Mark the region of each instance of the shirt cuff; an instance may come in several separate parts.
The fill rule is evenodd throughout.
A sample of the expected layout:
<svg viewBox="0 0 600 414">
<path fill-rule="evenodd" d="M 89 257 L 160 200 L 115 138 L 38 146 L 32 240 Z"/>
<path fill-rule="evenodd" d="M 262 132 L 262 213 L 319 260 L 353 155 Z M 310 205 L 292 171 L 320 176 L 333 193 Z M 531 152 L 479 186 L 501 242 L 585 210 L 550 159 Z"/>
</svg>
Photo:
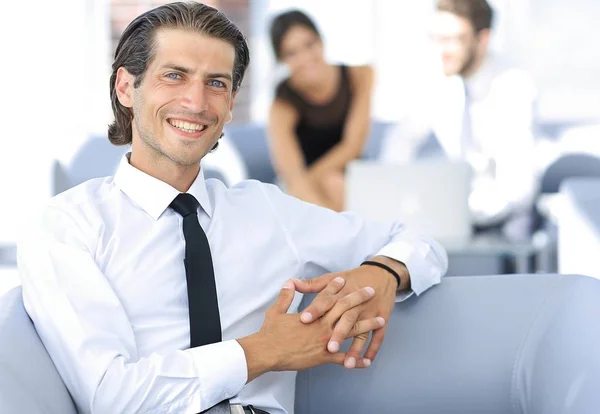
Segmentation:
<svg viewBox="0 0 600 414">
<path fill-rule="evenodd" d="M 236 340 L 230 340 L 195 348 L 191 348 L 187 350 L 193 357 L 197 377 L 198 377 L 201 389 L 201 399 L 203 407 L 211 407 L 225 399 L 230 398 L 238 394 L 244 386 L 247 380 L 247 363 L 243 349 Z"/>
<path fill-rule="evenodd" d="M 407 268 L 410 278 L 411 286 L 411 290 L 406 292 L 398 292 L 396 302 L 402 301 L 410 297 L 414 293 L 419 295 L 434 285 L 440 283 L 441 279 L 441 275 L 436 275 L 431 263 L 427 259 L 431 247 L 425 243 L 420 243 L 416 247 L 415 244 L 402 241 L 396 241 L 385 246 L 375 255 L 382 255 L 404 263 Z"/>
</svg>

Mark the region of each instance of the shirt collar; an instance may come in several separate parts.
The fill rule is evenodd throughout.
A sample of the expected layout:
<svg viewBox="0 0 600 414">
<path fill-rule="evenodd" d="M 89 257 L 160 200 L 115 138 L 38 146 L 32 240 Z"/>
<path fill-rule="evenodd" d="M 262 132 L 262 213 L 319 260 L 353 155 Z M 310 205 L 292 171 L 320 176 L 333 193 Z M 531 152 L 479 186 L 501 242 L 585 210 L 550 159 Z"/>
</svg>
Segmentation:
<svg viewBox="0 0 600 414">
<path fill-rule="evenodd" d="M 131 153 L 127 153 L 123 157 L 114 178 L 115 183 L 121 191 L 155 220 L 159 218 L 179 193 L 179 191 L 170 185 L 156 178 L 137 169 L 130 164 L 129 159 Z M 206 212 L 209 217 L 212 217 L 212 207 L 208 195 L 202 169 L 187 192 L 195 197 L 198 201 L 202 209 Z"/>
</svg>

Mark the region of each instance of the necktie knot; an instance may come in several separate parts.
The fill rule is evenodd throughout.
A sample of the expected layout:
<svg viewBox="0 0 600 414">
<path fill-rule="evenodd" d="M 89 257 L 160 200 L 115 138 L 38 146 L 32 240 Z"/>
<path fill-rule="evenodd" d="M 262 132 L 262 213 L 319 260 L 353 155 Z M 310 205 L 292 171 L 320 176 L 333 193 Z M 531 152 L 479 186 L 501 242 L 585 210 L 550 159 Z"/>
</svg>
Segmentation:
<svg viewBox="0 0 600 414">
<path fill-rule="evenodd" d="M 173 210 L 182 216 L 185 217 L 192 214 L 196 214 L 198 208 L 200 204 L 194 196 L 188 193 L 181 193 L 171 202 L 170 206 Z"/>
</svg>

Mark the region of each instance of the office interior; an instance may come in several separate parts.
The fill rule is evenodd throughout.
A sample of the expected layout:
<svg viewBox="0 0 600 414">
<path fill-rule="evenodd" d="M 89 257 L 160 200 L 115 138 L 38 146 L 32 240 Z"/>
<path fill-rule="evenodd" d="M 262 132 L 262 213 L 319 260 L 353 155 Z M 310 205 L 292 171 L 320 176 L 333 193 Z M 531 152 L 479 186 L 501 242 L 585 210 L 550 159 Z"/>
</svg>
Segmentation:
<svg viewBox="0 0 600 414">
<path fill-rule="evenodd" d="M 402 303 L 398 320 L 425 343 L 450 337 L 447 350 L 465 364 L 462 368 L 477 371 L 474 365 L 505 351 L 499 344 L 473 349 L 472 362 L 457 349 L 467 346 L 475 329 L 484 330 L 497 323 L 492 337 L 506 344 L 523 339 L 511 327 L 537 323 L 537 311 L 553 313 L 564 326 L 548 328 L 550 340 L 559 348 L 550 350 L 542 338 L 536 349 L 527 349 L 535 375 L 551 379 L 557 390 L 571 389 L 571 408 L 534 411 L 533 404 L 521 412 L 556 413 L 598 413 L 600 406 L 590 407 L 577 392 L 577 381 L 600 377 L 598 349 L 588 354 L 594 374 L 569 375 L 567 366 L 555 367 L 558 349 L 593 349 L 581 343 L 600 339 L 597 331 L 582 333 L 599 309 L 600 245 L 600 50 L 598 46 L 600 3 L 593 0 L 492 0 L 495 16 L 490 48 L 530 74 L 536 89 L 534 148 L 530 160 L 537 184 L 533 208 L 537 225 L 528 238 L 518 242 L 482 237 L 445 245 L 449 256 L 449 270 L 441 285 L 448 284 L 448 296 L 425 295 L 423 309 Z M 2 135 L 0 157 L 0 295 L 19 286 L 16 252 L 19 236 L 39 207 L 51 197 L 91 178 L 112 175 L 128 148 L 111 146 L 107 138 L 107 126 L 112 120 L 108 86 L 112 56 L 120 34 L 132 17 L 165 2 L 154 0 L 31 0 L 27 2 L 11 2 L 3 6 L 4 21 L 0 28 L 4 57 L 0 70 L 2 74 Z M 252 61 L 237 99 L 232 122 L 225 126 L 224 146 L 207 157 L 207 170 L 230 186 L 246 178 L 279 184 L 270 154 L 267 127 L 269 109 L 276 85 L 287 76 L 286 68 L 273 57 L 268 30 L 269 20 L 278 13 L 295 7 L 307 13 L 319 24 L 328 62 L 372 66 L 376 74 L 371 105 L 371 127 L 361 160 L 378 164 L 385 134 L 427 98 L 441 69 L 430 36 L 434 0 L 245 0 L 214 0 L 205 2 L 220 9 L 236 23 L 248 37 Z M 432 338 L 420 337 L 420 327 L 410 317 L 425 319 L 438 312 L 446 314 L 433 322 Z M 331 379 L 326 372 L 303 389 L 319 397 Z M 536 383 L 543 401 L 539 407 L 558 407 L 542 386 Z M 532 378 L 512 380 L 512 397 L 526 386 L 514 383 Z M 453 336 L 441 325 L 458 322 Z M 478 282 L 490 278 L 490 287 L 480 292 Z M 459 304 L 465 296 L 482 298 L 476 305 L 470 298 Z M 535 367 L 535 353 L 545 365 Z M 554 301 L 551 310 L 538 304 Z M 556 299 L 557 289 L 562 289 L 563 301 Z M 574 344 L 564 346 L 567 335 Z M 402 187 L 388 190 L 402 194 Z M 456 362 L 446 366 L 460 370 Z M 566 383 L 557 385 L 563 373 Z M 360 196 L 368 200 L 368 189 Z M 311 412 L 306 406 L 297 412 Z M 487 385 L 494 387 L 496 376 Z M 430 159 L 410 162 L 430 163 Z M 453 211 L 445 211 L 451 221 Z M 389 336 L 401 337 L 400 331 Z"/>
</svg>

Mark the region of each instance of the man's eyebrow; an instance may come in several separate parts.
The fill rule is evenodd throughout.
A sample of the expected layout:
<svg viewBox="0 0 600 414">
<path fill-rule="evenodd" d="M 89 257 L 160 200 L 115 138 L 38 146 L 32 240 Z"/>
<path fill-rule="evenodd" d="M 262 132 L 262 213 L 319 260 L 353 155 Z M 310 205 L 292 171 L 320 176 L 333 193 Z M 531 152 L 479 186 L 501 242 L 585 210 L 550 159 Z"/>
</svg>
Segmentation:
<svg viewBox="0 0 600 414">
<path fill-rule="evenodd" d="M 209 73 L 205 75 L 207 76 L 205 77 L 213 79 L 214 78 L 220 78 L 225 79 L 229 81 L 232 81 L 232 77 L 231 74 L 227 73 Z"/>
<path fill-rule="evenodd" d="M 160 68 L 170 69 L 183 73 L 188 74 L 192 72 L 193 72 L 190 68 L 186 68 L 186 67 L 175 64 L 170 63 L 166 63 Z"/>
</svg>

